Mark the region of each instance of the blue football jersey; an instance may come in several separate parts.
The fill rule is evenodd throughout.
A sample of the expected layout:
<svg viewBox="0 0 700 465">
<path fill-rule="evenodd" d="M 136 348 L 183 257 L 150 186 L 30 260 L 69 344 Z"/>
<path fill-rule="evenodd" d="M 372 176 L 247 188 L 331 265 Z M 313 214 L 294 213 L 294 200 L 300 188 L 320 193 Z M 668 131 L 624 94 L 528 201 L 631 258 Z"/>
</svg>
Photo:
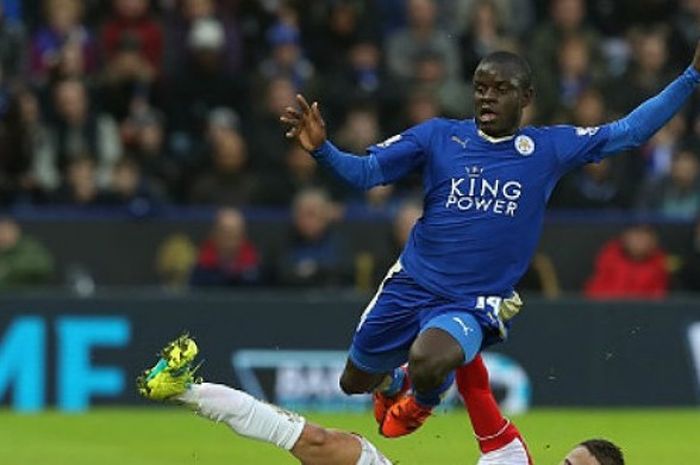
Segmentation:
<svg viewBox="0 0 700 465">
<path fill-rule="evenodd" d="M 495 140 L 478 131 L 474 120 L 453 120 L 437 118 L 425 122 L 370 148 L 379 163 L 385 183 L 391 183 L 415 169 L 423 169 L 424 213 L 413 229 L 401 256 L 404 269 L 418 284 L 439 295 L 474 305 L 490 297 L 505 297 L 510 295 L 531 261 L 541 232 L 546 204 L 557 181 L 569 170 L 585 163 L 598 160 L 607 141 L 609 128 L 579 128 L 571 126 L 525 127 L 510 137 Z"/>
</svg>

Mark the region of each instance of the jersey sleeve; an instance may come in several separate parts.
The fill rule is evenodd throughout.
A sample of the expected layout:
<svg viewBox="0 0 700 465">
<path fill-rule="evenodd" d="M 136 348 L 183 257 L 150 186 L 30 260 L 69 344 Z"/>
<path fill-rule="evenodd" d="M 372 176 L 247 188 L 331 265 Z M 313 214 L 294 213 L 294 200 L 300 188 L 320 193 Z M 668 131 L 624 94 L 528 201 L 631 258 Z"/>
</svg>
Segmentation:
<svg viewBox="0 0 700 465">
<path fill-rule="evenodd" d="M 548 128 L 547 131 L 556 159 L 559 170 L 562 174 L 572 169 L 587 163 L 600 161 L 603 157 L 603 149 L 607 143 L 610 136 L 610 130 L 609 125 L 605 125 L 597 127 L 578 127 L 565 125 Z"/>
<path fill-rule="evenodd" d="M 427 157 L 427 152 L 430 145 L 431 136 L 437 120 L 429 120 L 424 122 L 369 148 L 367 153 L 375 157 L 382 171 L 384 184 L 390 184 L 402 178 L 412 171 L 423 166 Z"/>
</svg>

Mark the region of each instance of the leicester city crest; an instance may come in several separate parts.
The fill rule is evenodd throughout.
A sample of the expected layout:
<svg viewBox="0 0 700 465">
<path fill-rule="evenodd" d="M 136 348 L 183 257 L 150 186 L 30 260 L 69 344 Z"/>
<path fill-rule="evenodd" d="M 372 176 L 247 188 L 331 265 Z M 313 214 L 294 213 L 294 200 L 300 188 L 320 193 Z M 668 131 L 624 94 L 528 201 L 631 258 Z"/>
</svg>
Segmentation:
<svg viewBox="0 0 700 465">
<path fill-rule="evenodd" d="M 532 138 L 528 136 L 524 135 L 520 135 L 516 137 L 514 142 L 515 148 L 520 155 L 527 156 L 531 155 L 535 149 L 535 144 Z"/>
</svg>

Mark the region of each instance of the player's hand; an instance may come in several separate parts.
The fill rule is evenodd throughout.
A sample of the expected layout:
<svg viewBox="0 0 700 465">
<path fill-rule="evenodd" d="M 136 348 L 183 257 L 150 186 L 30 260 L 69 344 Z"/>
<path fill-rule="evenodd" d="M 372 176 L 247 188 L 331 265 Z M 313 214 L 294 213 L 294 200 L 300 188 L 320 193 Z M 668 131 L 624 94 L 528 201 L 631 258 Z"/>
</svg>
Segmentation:
<svg viewBox="0 0 700 465">
<path fill-rule="evenodd" d="M 511 297 L 502 300 L 499 309 L 499 318 L 504 321 L 508 321 L 517 315 L 520 311 L 523 305 L 523 302 L 518 293 L 514 291 Z"/>
<path fill-rule="evenodd" d="M 696 70 L 700 72 L 700 41 L 696 42 L 696 47 L 693 60 L 692 65 L 695 69 Z"/>
<path fill-rule="evenodd" d="M 286 108 L 284 114 L 280 116 L 280 120 L 290 126 L 286 134 L 286 138 L 296 139 L 303 148 L 308 151 L 312 151 L 320 147 L 325 141 L 327 136 L 326 134 L 325 123 L 320 113 L 319 107 L 317 101 L 310 105 L 302 95 L 298 94 L 296 98 L 299 105 L 300 110 L 290 107 Z"/>
</svg>

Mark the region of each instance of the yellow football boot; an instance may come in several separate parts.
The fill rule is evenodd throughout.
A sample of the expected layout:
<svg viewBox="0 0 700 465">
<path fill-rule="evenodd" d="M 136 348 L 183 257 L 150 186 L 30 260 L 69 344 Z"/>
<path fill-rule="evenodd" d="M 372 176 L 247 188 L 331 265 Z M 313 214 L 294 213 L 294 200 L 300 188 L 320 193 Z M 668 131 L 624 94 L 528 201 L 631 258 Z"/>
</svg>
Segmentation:
<svg viewBox="0 0 700 465">
<path fill-rule="evenodd" d="M 193 377 L 200 365 L 193 366 L 194 360 L 198 353 L 198 349 L 194 340 L 187 334 L 183 334 L 174 341 L 170 343 L 161 351 L 159 361 L 151 368 L 145 371 L 137 380 L 137 387 L 140 394 L 146 398 L 153 400 L 164 400 L 183 393 L 191 384 L 201 382 Z"/>
</svg>

